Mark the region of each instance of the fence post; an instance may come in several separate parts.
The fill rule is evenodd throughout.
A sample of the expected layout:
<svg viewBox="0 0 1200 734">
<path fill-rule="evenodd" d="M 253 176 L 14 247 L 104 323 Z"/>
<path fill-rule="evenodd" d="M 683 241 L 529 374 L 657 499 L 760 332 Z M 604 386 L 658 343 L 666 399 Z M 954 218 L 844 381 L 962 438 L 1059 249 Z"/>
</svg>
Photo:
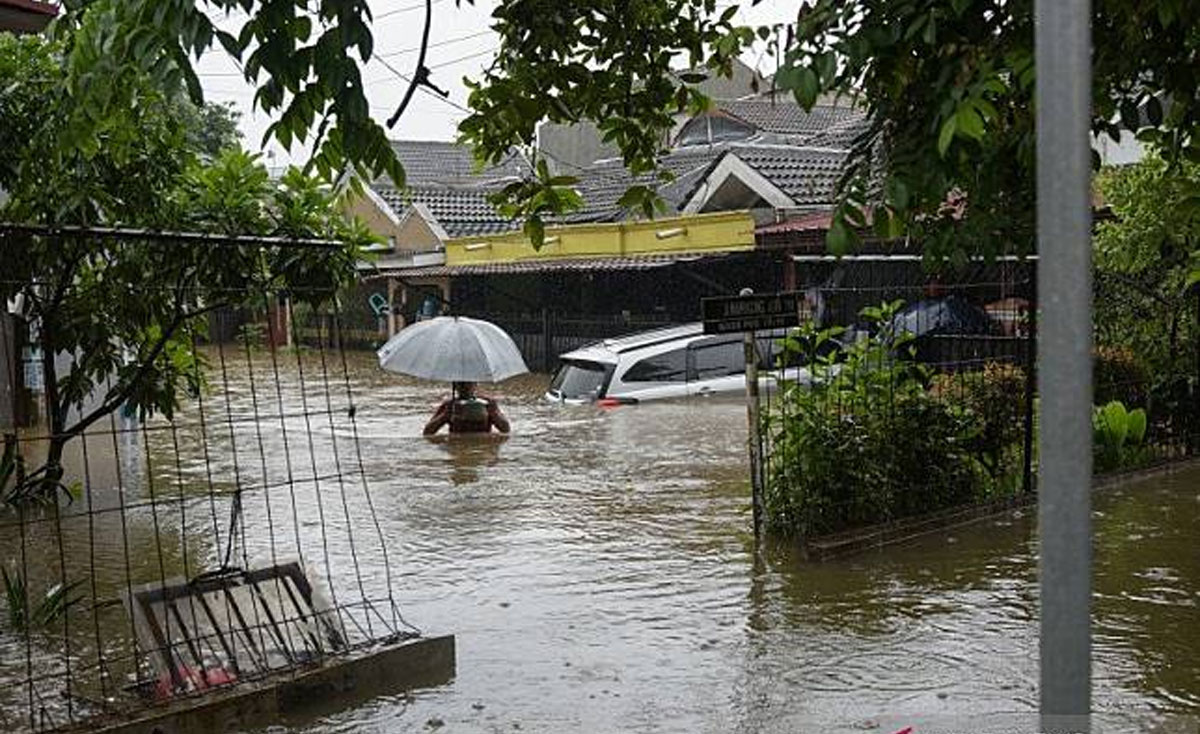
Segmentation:
<svg viewBox="0 0 1200 734">
<path fill-rule="evenodd" d="M 541 367 L 543 372 L 549 373 L 551 364 L 551 337 L 550 314 L 548 307 L 542 307 L 542 361 Z"/>
<path fill-rule="evenodd" d="M 1091 199 L 1090 195 L 1091 7 L 1090 0 L 1035 0 L 1035 16 L 1037 188 L 1038 296 L 1043 308 L 1039 344 L 1038 380 L 1041 408 L 1039 445 L 1040 655 L 1040 730 L 1048 732 L 1090 732 L 1091 678 L 1091 531 L 1092 429 Z"/>
<path fill-rule="evenodd" d="M 1033 457 L 1035 426 L 1034 408 L 1037 384 L 1036 370 L 1037 328 L 1037 314 L 1038 308 L 1036 283 L 1031 277 L 1028 286 L 1028 320 L 1025 349 L 1025 393 L 1023 439 L 1023 471 L 1022 484 L 1023 494 L 1028 495 L 1033 491 Z"/>
<path fill-rule="evenodd" d="M 744 347 L 748 432 L 748 447 L 750 460 L 753 521 L 754 532 L 756 539 L 761 537 L 764 509 L 763 504 L 763 478 L 760 427 L 758 364 L 755 332 L 749 331 L 744 333 Z M 739 295 L 747 296 L 753 294 L 753 289 L 743 288 Z"/>
</svg>

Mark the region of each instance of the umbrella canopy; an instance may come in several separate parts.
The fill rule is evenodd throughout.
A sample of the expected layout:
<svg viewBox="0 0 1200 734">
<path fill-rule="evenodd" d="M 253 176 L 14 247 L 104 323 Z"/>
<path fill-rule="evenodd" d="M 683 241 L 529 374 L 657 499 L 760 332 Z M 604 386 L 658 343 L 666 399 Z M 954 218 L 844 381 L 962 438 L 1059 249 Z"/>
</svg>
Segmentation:
<svg viewBox="0 0 1200 734">
<path fill-rule="evenodd" d="M 377 351 L 382 369 L 425 379 L 456 382 L 498 382 L 528 371 L 516 345 L 506 332 L 490 322 L 462 317 L 443 316 L 416 323 L 403 329 Z"/>
</svg>

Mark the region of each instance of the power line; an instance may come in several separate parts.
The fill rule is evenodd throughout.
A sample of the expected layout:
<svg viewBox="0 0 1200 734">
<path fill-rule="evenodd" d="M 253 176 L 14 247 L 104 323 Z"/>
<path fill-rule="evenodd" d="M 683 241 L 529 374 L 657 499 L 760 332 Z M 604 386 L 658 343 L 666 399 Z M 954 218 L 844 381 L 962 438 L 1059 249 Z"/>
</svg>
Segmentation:
<svg viewBox="0 0 1200 734">
<path fill-rule="evenodd" d="M 451 66 L 461 62 L 487 55 L 493 54 L 498 50 L 497 46 L 480 51 L 428 66 L 427 68 L 431 70 Z"/>
<path fill-rule="evenodd" d="M 427 5 L 423 2 L 410 5 L 399 7 L 382 13 L 373 17 L 373 21 L 381 20 L 387 17 L 408 12 L 424 9 Z M 431 4 L 438 4 L 444 0 L 432 0 Z"/>
<path fill-rule="evenodd" d="M 434 48 L 449 45 L 463 41 L 487 35 L 494 33 L 489 29 L 481 31 L 435 42 L 429 44 L 427 48 Z M 420 46 L 411 47 L 385 53 L 375 55 L 382 58 L 390 58 L 406 54 L 419 52 Z"/>
</svg>

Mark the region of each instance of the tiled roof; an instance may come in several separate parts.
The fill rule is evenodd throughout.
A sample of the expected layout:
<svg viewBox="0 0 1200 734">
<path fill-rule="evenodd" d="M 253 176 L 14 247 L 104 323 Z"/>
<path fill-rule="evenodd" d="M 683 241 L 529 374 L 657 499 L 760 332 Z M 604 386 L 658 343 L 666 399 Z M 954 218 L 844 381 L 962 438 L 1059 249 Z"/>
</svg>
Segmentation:
<svg viewBox="0 0 1200 734">
<path fill-rule="evenodd" d="M 734 145 L 730 151 L 786 193 L 797 206 L 831 204 L 838 179 L 842 172 L 846 152 L 832 149 L 768 145 Z"/>
<path fill-rule="evenodd" d="M 779 97 L 756 97 L 719 102 L 719 108 L 753 125 L 762 131 L 791 136 L 805 136 L 816 135 L 848 121 L 863 118 L 863 112 L 846 106 L 817 105 L 807 112 L 791 99 Z"/>
<path fill-rule="evenodd" d="M 393 149 L 405 169 L 406 183 L 410 185 L 421 184 L 476 184 L 491 181 L 519 178 L 530 170 L 523 157 L 513 153 L 500 164 L 477 171 L 471 148 L 453 142 L 398 140 L 391 143 Z"/>
<path fill-rule="evenodd" d="M 611 159 L 598 162 L 584 171 L 576 174 L 580 180 L 579 191 L 585 202 L 582 210 L 567 217 L 568 221 L 612 221 L 624 219 L 626 214 L 616 203 L 631 185 L 653 185 L 660 182 L 655 174 L 630 175 L 622 159 Z M 688 194 L 712 163 L 725 150 L 727 146 L 695 146 L 675 149 L 659 160 L 661 168 L 675 175 L 675 181 L 661 185 L 659 192 L 671 210 L 678 210 Z"/>
<path fill-rule="evenodd" d="M 810 137 L 804 139 L 803 144 L 807 147 L 818 147 L 835 148 L 845 150 L 852 148 L 858 136 L 866 132 L 871 123 L 864 115 L 844 120 Z"/>
<path fill-rule="evenodd" d="M 415 185 L 402 192 L 392 187 L 376 186 L 375 190 L 397 214 L 402 216 L 409 206 L 408 201 L 421 203 L 426 206 L 449 236 L 458 237 L 507 231 L 520 227 L 520 223 L 502 217 L 486 198 L 492 189 L 422 185 Z"/>
<path fill-rule="evenodd" d="M 725 258 L 739 253 L 724 253 L 719 255 L 678 253 L 678 254 L 548 260 L 534 260 L 468 265 L 450 265 L 404 268 L 403 275 L 407 277 L 429 277 L 565 272 L 636 271 L 661 268 L 680 262 L 692 262 Z M 379 273 L 371 277 L 384 277 L 389 273 L 382 268 Z"/>
</svg>

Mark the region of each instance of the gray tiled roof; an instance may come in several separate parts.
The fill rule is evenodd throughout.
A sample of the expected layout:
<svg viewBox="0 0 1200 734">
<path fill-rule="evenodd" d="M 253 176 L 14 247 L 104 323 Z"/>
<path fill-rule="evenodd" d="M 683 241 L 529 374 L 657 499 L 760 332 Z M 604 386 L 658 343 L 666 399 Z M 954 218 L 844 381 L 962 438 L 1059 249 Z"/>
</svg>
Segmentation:
<svg viewBox="0 0 1200 734">
<path fill-rule="evenodd" d="M 415 185 L 402 192 L 392 187 L 376 186 L 375 190 L 399 216 L 403 216 L 411 201 L 424 204 L 449 236 L 458 237 L 507 231 L 521 227 L 520 223 L 502 217 L 487 199 L 490 188 L 453 187 L 432 185 Z"/>
<path fill-rule="evenodd" d="M 864 116 L 846 119 L 810 137 L 805 138 L 803 144 L 807 147 L 822 147 L 849 150 L 854 144 L 857 137 L 867 131 L 870 125 L 868 118 Z"/>
<path fill-rule="evenodd" d="M 567 217 L 568 221 L 613 221 L 625 218 L 625 213 L 616 203 L 629 187 L 636 184 L 653 185 L 659 182 L 655 174 L 631 175 L 621 159 L 609 159 L 598 163 L 576 174 L 580 180 L 579 190 L 584 200 L 584 209 Z M 686 196 L 713 162 L 721 155 L 727 146 L 696 146 L 675 149 L 659 160 L 661 168 L 675 174 L 675 181 L 661 185 L 659 192 L 671 209 L 678 209 L 683 203 Z"/>
<path fill-rule="evenodd" d="M 451 142 L 431 141 L 396 140 L 391 142 L 392 147 L 405 169 L 407 184 L 440 184 L 444 185 L 461 184 L 476 184 L 489 181 L 518 178 L 528 172 L 529 167 L 522 157 L 514 153 L 498 165 L 476 170 L 472 152 L 468 146 Z"/>
<path fill-rule="evenodd" d="M 842 172 L 847 151 L 789 145 L 750 143 L 739 143 L 725 146 L 718 157 L 701 173 L 693 177 L 693 183 L 681 196 L 679 206 L 683 206 L 694 194 L 698 185 L 718 166 L 723 155 L 734 155 L 767 179 L 791 198 L 795 206 L 826 206 L 832 203 L 837 182 Z"/>
<path fill-rule="evenodd" d="M 863 113 L 859 110 L 843 106 L 817 105 L 806 113 L 793 99 L 778 97 L 759 97 L 719 102 L 719 108 L 753 125 L 762 131 L 792 136 L 807 136 L 819 134 L 834 126 L 863 117 Z"/>
<path fill-rule="evenodd" d="M 735 155 L 765 177 L 782 190 L 798 205 L 826 205 L 832 203 L 837 181 L 842 172 L 846 155 L 845 151 L 805 147 L 765 145 L 736 145 L 731 147 L 730 153 Z"/>
</svg>

